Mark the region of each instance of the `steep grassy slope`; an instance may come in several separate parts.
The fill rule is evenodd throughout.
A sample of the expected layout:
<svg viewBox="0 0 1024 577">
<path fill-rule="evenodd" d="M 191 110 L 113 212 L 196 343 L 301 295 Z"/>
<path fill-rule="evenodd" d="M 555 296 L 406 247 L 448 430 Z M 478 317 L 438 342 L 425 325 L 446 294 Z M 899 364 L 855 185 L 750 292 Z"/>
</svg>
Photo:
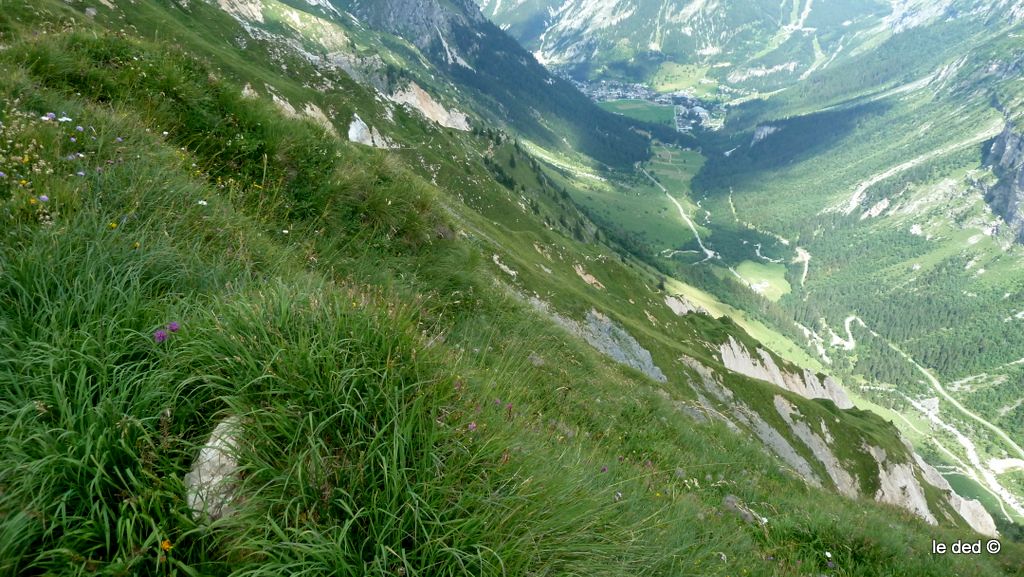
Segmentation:
<svg viewBox="0 0 1024 577">
<path fill-rule="evenodd" d="M 1007 575 L 1020 566 L 1023 554 L 1008 543 L 1000 556 L 971 559 L 930 556 L 931 539 L 978 538 L 933 494 L 927 501 L 943 524 L 931 527 L 905 510 L 837 496 L 823 467 L 770 406 L 782 401 L 797 409 L 817 434 L 833 431 L 836 451 L 871 495 L 877 463 L 865 457 L 862 442 L 885 449 L 893 462 L 907 457 L 891 425 L 869 414 L 839 409 L 724 370 L 717 346 L 731 338 L 753 348 L 758 344 L 729 320 L 671 311 L 652 271 L 598 244 L 575 241 L 597 236 L 537 163 L 500 135 L 448 131 L 395 108 L 394 127 L 373 92 L 352 81 L 341 91 L 310 87 L 299 58 L 283 72 L 265 44 L 251 38 L 244 49 L 213 41 L 208 29 L 234 24 L 215 10 L 194 21 L 162 3 L 124 3 L 102 16 L 119 25 L 112 31 L 82 15 L 87 7 L 53 2 L 14 5 L 0 14 L 2 111 L 0 307 L 0 570 L 10 574 L 355 575 L 802 575 L 809 571 L 846 575 Z M 183 478 L 215 425 L 231 415 L 239 421 L 235 514 L 210 523 L 190 512 Z M 580 319 L 596 308 L 637 338 L 665 374 L 663 382 L 608 359 L 524 301 L 531 294 L 564 318 Z M 787 470 L 741 427 L 732 430 L 714 415 L 737 410 L 729 401 L 698 403 L 718 382 L 766 419 L 826 481 L 818 490 Z M 349 144 L 331 133 L 349 124 L 351 110 L 382 127 L 405 148 L 384 152 Z M 329 124 L 295 117 L 256 82 L 271 86 L 298 111 L 309 102 L 346 112 Z"/>
</svg>

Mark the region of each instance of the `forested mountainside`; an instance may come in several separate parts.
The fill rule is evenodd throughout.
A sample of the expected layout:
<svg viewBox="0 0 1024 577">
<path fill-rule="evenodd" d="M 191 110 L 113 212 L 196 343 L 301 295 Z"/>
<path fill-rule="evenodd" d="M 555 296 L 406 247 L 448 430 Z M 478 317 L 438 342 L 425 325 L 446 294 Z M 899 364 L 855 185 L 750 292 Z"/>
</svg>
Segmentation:
<svg viewBox="0 0 1024 577">
<path fill-rule="evenodd" d="M 714 273 L 706 266 L 667 271 L 660 260 L 628 252 L 630 218 L 610 219 L 593 200 L 669 202 L 711 263 L 724 256 L 702 244 L 684 189 L 707 160 L 681 146 L 695 141 L 650 123 L 602 112 L 459 2 L 316 3 L 272 0 L 42 0 L 6 3 L 0 17 L 0 422 L 0 573 L 16 575 L 781 575 L 1013 575 L 1024 562 L 1013 526 L 957 492 L 888 417 L 857 406 L 829 368 L 753 307 L 747 312 L 700 288 Z M 933 543 L 999 543 L 1000 552 L 968 557 L 934 555 Z M 623 138 L 613 153 L 586 144 L 603 130 Z M 682 231 L 659 214 L 659 230 L 670 239 Z M 483 69 L 497 60 L 507 62 L 501 74 Z M 631 217 L 644 220 L 647 208 L 634 205 Z M 526 117 L 498 105 L 528 107 Z"/>
</svg>

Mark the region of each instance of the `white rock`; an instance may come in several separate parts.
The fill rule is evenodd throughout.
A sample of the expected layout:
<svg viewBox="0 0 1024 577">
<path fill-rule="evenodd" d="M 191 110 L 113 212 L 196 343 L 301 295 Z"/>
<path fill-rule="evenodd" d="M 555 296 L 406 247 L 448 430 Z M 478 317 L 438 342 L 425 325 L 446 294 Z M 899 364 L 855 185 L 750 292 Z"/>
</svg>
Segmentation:
<svg viewBox="0 0 1024 577">
<path fill-rule="evenodd" d="M 829 446 L 830 436 L 822 421 L 824 436 L 817 433 L 805 422 L 800 419 L 801 415 L 797 407 L 780 395 L 775 395 L 774 403 L 776 410 L 790 428 L 794 435 L 809 448 L 814 456 L 825 468 L 840 494 L 853 498 L 860 496 L 859 481 L 856 476 L 847 471 L 839 459 L 831 450 Z"/>
<path fill-rule="evenodd" d="M 217 425 L 195 461 L 190 472 L 185 477 L 188 501 L 194 517 L 198 519 L 205 515 L 214 520 L 229 516 L 233 513 L 236 495 L 238 463 L 235 455 L 240 424 L 238 418 L 230 417 Z"/>
<path fill-rule="evenodd" d="M 415 82 L 411 82 L 408 86 L 387 97 L 392 101 L 406 105 L 417 110 L 425 117 L 443 126 L 467 132 L 470 128 L 467 115 L 454 109 L 449 110 L 435 100 Z"/>
<path fill-rule="evenodd" d="M 510 276 L 514 279 L 518 276 L 518 272 L 504 264 L 501 260 L 499 254 L 494 254 L 492 259 L 496 266 L 497 266 L 505 273 Z"/>
<path fill-rule="evenodd" d="M 348 130 L 348 137 L 350 141 L 378 148 L 394 148 L 394 144 L 388 139 L 380 134 L 376 129 L 369 126 L 360 118 L 358 114 L 354 114 Z"/>
<path fill-rule="evenodd" d="M 666 295 L 664 301 L 667 306 L 678 316 L 683 316 L 692 312 L 707 314 L 707 312 L 704 308 L 692 303 L 682 295 Z"/>
<path fill-rule="evenodd" d="M 914 473 L 915 467 L 910 463 L 900 463 L 889 461 L 885 449 L 869 445 L 865 447 L 878 463 L 879 487 L 875 495 L 875 501 L 896 505 L 912 512 L 932 525 L 937 525 L 937 520 L 930 510 L 926 496 Z"/>
</svg>

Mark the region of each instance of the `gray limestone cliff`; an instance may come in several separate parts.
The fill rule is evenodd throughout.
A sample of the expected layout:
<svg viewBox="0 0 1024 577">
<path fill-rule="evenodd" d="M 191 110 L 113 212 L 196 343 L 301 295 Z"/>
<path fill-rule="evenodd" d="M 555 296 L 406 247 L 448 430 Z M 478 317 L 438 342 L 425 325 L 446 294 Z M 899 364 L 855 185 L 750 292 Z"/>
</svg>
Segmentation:
<svg viewBox="0 0 1024 577">
<path fill-rule="evenodd" d="M 531 297 L 526 300 L 534 307 L 549 317 L 562 327 L 581 337 L 595 349 L 617 362 L 640 371 L 656 381 L 663 383 L 668 380 L 663 371 L 655 364 L 651 355 L 628 331 L 605 315 L 594 309 L 589 310 L 584 321 L 578 321 L 558 313 L 547 303 L 539 299 Z"/>
<path fill-rule="evenodd" d="M 769 352 L 759 347 L 755 356 L 743 345 L 730 336 L 729 341 L 720 345 L 720 352 L 723 364 L 728 369 L 747 376 L 769 382 L 809 399 L 819 398 L 832 400 L 840 409 L 852 408 L 853 404 L 842 387 L 831 377 L 820 377 L 812 371 L 805 369 L 800 372 L 790 372 L 780 369 Z"/>
<path fill-rule="evenodd" d="M 698 378 L 692 382 L 704 415 L 723 422 L 735 431 L 745 429 L 751 433 L 790 470 L 814 487 L 823 487 L 829 480 L 839 494 L 849 498 L 867 497 L 905 509 L 931 524 L 938 524 L 941 518 L 957 525 L 963 522 L 982 535 L 997 536 L 994 520 L 978 501 L 966 499 L 955 493 L 947 481 L 918 455 L 910 444 L 901 438 L 902 450 L 888 451 L 863 438 L 850 437 L 851 430 L 837 419 L 832 423 L 805 415 L 796 404 L 779 394 L 773 395 L 774 415 L 765 407 L 754 406 L 741 400 L 721 382 L 719 375 L 694 359 L 684 356 L 680 361 L 696 372 Z M 747 364 L 745 369 L 758 374 L 760 379 L 779 371 L 774 363 L 754 361 L 739 342 L 730 341 L 728 355 Z M 941 496 L 930 501 L 927 493 L 937 488 Z M 865 492 L 865 485 L 876 487 Z M 823 469 L 827 478 L 816 472 Z"/>
<path fill-rule="evenodd" d="M 349 0 L 339 3 L 353 14 L 377 28 L 402 37 L 422 50 L 432 46 L 437 42 L 446 42 L 456 27 L 473 28 L 486 21 L 477 6 L 468 0 L 448 0 L 444 2 L 437 0 L 389 0 L 370 2 L 355 0 Z"/>
<path fill-rule="evenodd" d="M 1007 121 L 1004 131 L 996 138 L 989 151 L 986 160 L 998 178 L 998 182 L 986 191 L 985 199 L 995 213 L 1001 216 L 1013 232 L 1019 242 L 1024 242 L 1024 168 L 1024 127 L 1017 126 L 1011 121 Z"/>
</svg>

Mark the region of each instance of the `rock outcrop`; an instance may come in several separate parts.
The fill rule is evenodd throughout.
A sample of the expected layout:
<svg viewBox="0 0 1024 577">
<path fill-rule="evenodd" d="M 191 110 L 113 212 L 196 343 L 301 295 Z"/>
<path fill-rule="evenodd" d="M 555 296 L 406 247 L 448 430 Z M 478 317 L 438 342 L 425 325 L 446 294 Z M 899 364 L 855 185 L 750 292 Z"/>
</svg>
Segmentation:
<svg viewBox="0 0 1024 577">
<path fill-rule="evenodd" d="M 485 21 L 477 6 L 468 0 L 388 0 L 384 2 L 347 2 L 343 5 L 362 20 L 367 21 L 373 26 L 399 36 L 423 50 L 433 46 L 435 42 L 443 42 L 452 35 L 456 28 L 471 29 Z"/>
<path fill-rule="evenodd" d="M 897 456 L 865 441 L 855 448 L 860 454 L 858 461 L 874 462 L 877 467 L 877 484 L 874 494 L 864 495 L 860 478 L 851 469 L 857 464 L 840 459 L 835 439 L 824 421 L 817 423 L 809 421 L 796 405 L 782 395 L 775 395 L 773 405 L 786 427 L 776 428 L 751 405 L 739 399 L 735 393 L 724 385 L 716 373 L 695 359 L 683 357 L 681 361 L 696 372 L 700 379 L 692 383 L 705 415 L 724 422 L 735 431 L 741 426 L 755 436 L 791 470 L 812 486 L 820 487 L 824 485 L 815 468 L 820 465 L 825 470 L 832 484 L 841 495 L 851 498 L 864 496 L 908 510 L 931 524 L 938 524 L 937 511 L 954 523 L 965 521 L 972 529 L 984 535 L 993 536 L 997 534 L 993 519 L 978 501 L 965 499 L 955 493 L 943 477 L 915 453 L 912 446 L 904 440 L 902 445 L 907 449 Z M 944 500 L 937 503 L 928 501 L 926 483 L 943 492 Z M 836 435 L 842 438 L 848 453 L 850 440 L 843 435 Z M 962 519 L 953 518 L 950 508 Z M 805 458 L 806 450 L 814 459 Z M 737 342 L 732 348 L 741 347 Z"/>
<path fill-rule="evenodd" d="M 995 213 L 1001 216 L 1016 236 L 1018 242 L 1024 242 L 1024 179 L 1024 131 L 1015 126 L 1013 122 L 1007 121 L 1004 131 L 997 137 L 985 159 L 999 179 L 995 185 L 986 191 L 985 199 Z"/>
<path fill-rule="evenodd" d="M 754 378 L 769 382 L 809 399 L 819 398 L 832 400 L 840 409 L 852 408 L 853 404 L 841 386 L 830 377 L 821 378 L 810 370 L 804 369 L 802 373 L 791 373 L 780 369 L 769 352 L 761 348 L 756 349 L 758 358 L 754 357 L 746 347 L 730 336 L 729 341 L 720 345 L 720 352 L 723 363 L 727 369 Z"/>
<path fill-rule="evenodd" d="M 695 388 L 698 397 L 708 413 L 725 422 L 727 426 L 735 431 L 740 430 L 735 422 L 739 422 L 754 434 L 769 451 L 777 456 L 794 472 L 812 486 L 821 487 L 822 483 L 810 464 L 781 433 L 769 424 L 751 407 L 735 398 L 733 392 L 723 385 L 715 373 L 694 359 L 684 356 L 681 361 L 695 371 L 700 377 Z M 702 394 L 702 390 L 708 393 L 728 410 L 730 417 L 714 409 L 710 401 Z"/>
<path fill-rule="evenodd" d="M 185 480 L 188 502 L 195 518 L 207 517 L 213 521 L 233 514 L 236 501 L 235 491 L 237 484 L 238 463 L 235 455 L 240 422 L 235 416 L 221 422 L 216 426 L 207 442 L 202 448 Z"/>
<path fill-rule="evenodd" d="M 577 321 L 553 311 L 548 303 L 532 297 L 529 301 L 533 306 L 547 315 L 560 325 L 583 338 L 594 348 L 617 362 L 632 367 L 659 382 L 667 382 L 667 378 L 661 369 L 655 364 L 649 351 L 642 347 L 638 341 L 623 328 L 605 315 L 593 309 L 588 312 L 584 321 Z"/>
<path fill-rule="evenodd" d="M 786 399 L 780 395 L 775 395 L 774 400 L 775 408 L 794 435 L 809 448 L 816 459 L 821 462 L 836 488 L 842 494 L 849 497 L 857 497 L 859 493 L 859 481 L 857 477 L 849 472 L 831 449 L 832 439 L 825 424 L 821 422 L 822 434 L 815 432 L 808 423 L 801 419 L 800 411 Z"/>
<path fill-rule="evenodd" d="M 587 313 L 585 321 L 580 328 L 583 337 L 595 348 L 618 362 L 634 368 L 660 382 L 667 382 L 667 378 L 659 367 L 655 365 L 649 351 L 643 348 L 636 339 L 620 326 L 601 313 L 593 309 Z"/>
<path fill-rule="evenodd" d="M 879 487 L 874 496 L 876 501 L 893 504 L 912 512 L 932 525 L 937 524 L 937 520 L 930 509 L 924 489 L 915 474 L 916 462 L 898 462 L 888 458 L 887 452 L 883 448 L 867 445 L 863 448 L 868 451 L 878 464 L 878 473 Z"/>
<path fill-rule="evenodd" d="M 998 536 L 998 532 L 993 518 L 978 500 L 964 498 L 955 492 L 949 483 L 936 469 L 926 462 L 914 452 L 915 459 L 925 481 L 944 492 L 948 497 L 950 506 L 978 533 L 992 537 Z"/>
<path fill-rule="evenodd" d="M 664 299 L 665 304 L 678 316 L 683 316 L 692 313 L 709 314 L 707 310 L 700 306 L 694 304 L 682 295 L 666 295 Z"/>
<path fill-rule="evenodd" d="M 428 93 L 414 82 L 410 82 L 407 86 L 395 92 L 388 97 L 391 101 L 408 106 L 418 111 L 426 118 L 442 126 L 468 132 L 470 128 L 468 117 L 463 113 L 453 109 L 449 110 L 439 103 Z"/>
<path fill-rule="evenodd" d="M 394 144 L 387 138 L 382 135 L 374 128 L 369 126 L 360 118 L 358 114 L 355 114 L 349 126 L 348 133 L 348 138 L 352 142 L 385 149 L 394 148 Z"/>
</svg>

